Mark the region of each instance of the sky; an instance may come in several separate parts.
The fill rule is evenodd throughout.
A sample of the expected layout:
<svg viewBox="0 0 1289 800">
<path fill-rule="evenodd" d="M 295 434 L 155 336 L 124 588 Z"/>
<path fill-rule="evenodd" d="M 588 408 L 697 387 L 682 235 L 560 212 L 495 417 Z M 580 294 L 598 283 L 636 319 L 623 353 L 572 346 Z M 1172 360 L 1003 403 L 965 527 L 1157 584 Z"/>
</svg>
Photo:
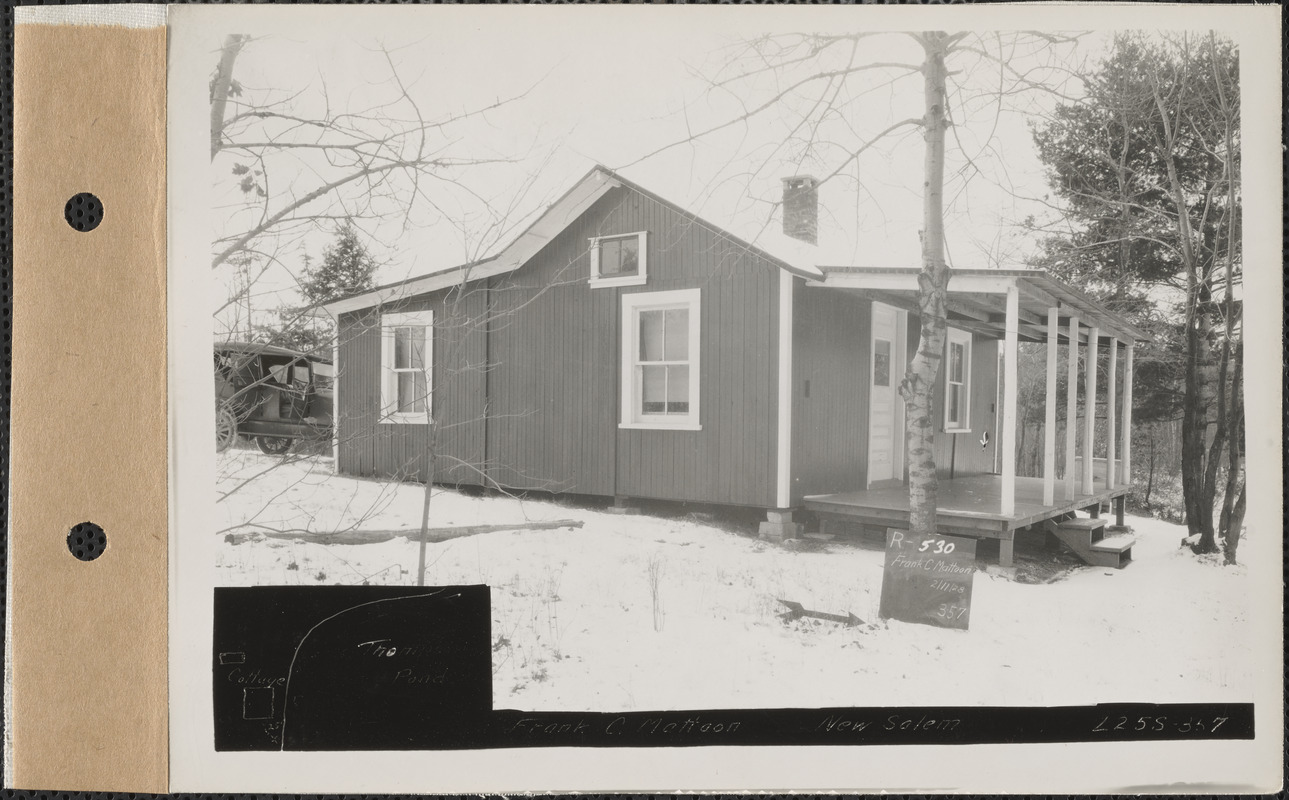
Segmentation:
<svg viewBox="0 0 1289 800">
<path fill-rule="evenodd" d="M 357 223 L 380 266 L 378 282 L 392 281 L 452 266 L 493 252 L 597 162 L 752 242 L 777 219 L 782 177 L 804 173 L 829 178 L 820 189 L 821 245 L 832 261 L 879 267 L 919 264 L 924 146 L 919 129 L 907 126 L 850 159 L 849 155 L 892 123 L 923 115 L 922 77 L 896 66 L 853 73 L 826 95 L 831 110 L 809 137 L 798 124 L 829 84 L 810 80 L 778 102 L 768 101 L 810 71 L 839 68 L 849 45 L 833 47 L 801 69 L 780 69 L 715 86 L 750 67 L 748 42 L 768 35 L 791 44 L 796 33 L 852 34 L 862 30 L 845 17 L 808 18 L 776 14 L 731 16 L 695 15 L 695 25 L 672 25 L 674 18 L 587 10 L 573 24 L 483 13 L 470 16 L 422 15 L 391 25 L 378 13 L 356 18 L 318 15 L 307 24 L 238 27 L 254 37 L 241 53 L 234 73 L 248 97 L 287 99 L 283 107 L 299 118 L 340 111 L 361 115 L 393 97 L 395 72 L 424 118 L 441 118 L 511 100 L 448 127 L 434 143 L 447 157 L 505 161 L 461 170 L 454 181 L 427 182 L 409 210 L 410 183 L 390 185 L 400 212 Z M 998 104 L 997 87 L 1012 82 L 996 63 L 968 54 L 954 58 L 946 197 L 948 257 L 958 267 L 1019 267 L 1031 245 L 1016 223 L 1044 209 L 1045 182 L 1032 145 L 1028 112 L 1049 109 L 1057 98 L 1034 91 L 1010 93 Z M 318 259 L 330 237 L 317 231 L 274 252 L 280 261 L 260 278 L 252 304 L 260 310 L 295 301 L 288 291 L 305 253 Z M 224 152 L 212 164 L 214 233 L 242 229 L 259 211 L 247 207 L 232 166 L 251 163 L 240 154 Z M 339 174 L 310 150 L 291 150 L 269 161 L 270 199 L 301 194 Z M 1051 59 L 1070 65 L 1097 52 L 1105 37 L 1089 36 L 1078 47 L 1032 48 L 1023 35 L 983 33 L 971 40 L 995 53 L 1002 42 L 1009 66 L 1027 69 Z M 921 63 L 921 48 L 908 36 L 894 31 L 859 38 L 852 63 Z M 209 63 L 213 70 L 224 31 L 212 31 Z M 1064 74 L 1046 73 L 1062 91 L 1077 91 Z M 404 102 L 387 112 L 410 121 L 413 107 Z M 735 124 L 728 123 L 769 102 L 767 109 Z"/>
</svg>

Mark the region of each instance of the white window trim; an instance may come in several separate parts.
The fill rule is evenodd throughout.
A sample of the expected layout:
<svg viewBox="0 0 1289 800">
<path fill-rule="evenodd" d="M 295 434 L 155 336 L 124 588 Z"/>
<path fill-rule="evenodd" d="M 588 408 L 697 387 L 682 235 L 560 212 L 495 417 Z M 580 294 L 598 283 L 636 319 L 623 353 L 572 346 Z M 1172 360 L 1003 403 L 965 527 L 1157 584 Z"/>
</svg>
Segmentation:
<svg viewBox="0 0 1289 800">
<path fill-rule="evenodd" d="M 700 401 L 701 371 L 701 288 L 681 290 L 626 294 L 622 296 L 622 344 L 620 368 L 621 376 L 621 403 L 619 429 L 677 430 L 701 431 Z M 689 412 L 684 415 L 645 415 L 638 409 L 637 366 L 639 347 L 639 311 L 686 307 L 689 312 Z"/>
<path fill-rule="evenodd" d="M 973 345 L 971 332 L 949 327 L 947 331 L 944 359 L 944 393 L 943 397 L 944 413 L 944 432 L 949 433 L 958 433 L 971 432 L 971 402 Z M 949 390 L 950 384 L 948 371 L 950 360 L 950 348 L 953 343 L 960 343 L 964 345 L 963 386 L 960 411 L 962 419 L 955 424 L 949 420 Z"/>
<path fill-rule="evenodd" d="M 427 424 L 433 412 L 433 332 L 434 316 L 431 310 L 414 312 L 388 313 L 381 315 L 381 372 L 380 376 L 381 404 L 379 422 L 399 424 Z M 393 328 L 408 325 L 424 325 L 426 332 L 425 355 L 427 398 L 426 412 L 395 412 L 396 402 L 395 373 L 393 369 L 394 347 Z"/>
<path fill-rule="evenodd" d="M 590 276 L 589 283 L 592 288 L 605 288 L 609 287 L 642 285 L 647 282 L 647 232 L 641 232 L 595 237 L 590 238 Z M 599 272 L 600 258 L 600 243 L 604 241 L 632 238 L 638 238 L 638 252 L 639 270 L 636 275 L 601 277 Z"/>
</svg>

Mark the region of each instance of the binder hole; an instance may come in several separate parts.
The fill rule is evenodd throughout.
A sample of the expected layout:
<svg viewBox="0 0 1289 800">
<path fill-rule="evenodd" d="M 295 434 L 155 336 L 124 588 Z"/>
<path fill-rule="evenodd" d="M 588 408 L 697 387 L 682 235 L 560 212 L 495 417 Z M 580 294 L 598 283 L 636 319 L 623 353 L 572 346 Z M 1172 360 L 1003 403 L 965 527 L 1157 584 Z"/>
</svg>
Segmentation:
<svg viewBox="0 0 1289 800">
<path fill-rule="evenodd" d="M 102 220 L 103 214 L 103 207 L 98 198 L 89 193 L 79 193 L 67 201 L 64 212 L 65 218 L 69 225 L 78 231 L 85 232 L 94 230 Z"/>
<path fill-rule="evenodd" d="M 104 551 L 106 547 L 106 535 L 101 527 L 91 522 L 83 522 L 73 527 L 70 531 L 67 538 L 67 545 L 70 552 L 78 559 L 84 561 L 91 561 L 99 557 Z"/>
</svg>

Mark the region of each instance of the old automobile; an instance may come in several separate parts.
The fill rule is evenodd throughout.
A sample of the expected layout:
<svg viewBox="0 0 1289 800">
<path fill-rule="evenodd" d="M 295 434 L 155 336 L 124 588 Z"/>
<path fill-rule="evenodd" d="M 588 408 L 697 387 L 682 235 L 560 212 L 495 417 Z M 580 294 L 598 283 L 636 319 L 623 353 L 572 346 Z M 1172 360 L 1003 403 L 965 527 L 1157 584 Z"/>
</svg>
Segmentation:
<svg viewBox="0 0 1289 800">
<path fill-rule="evenodd" d="M 262 452 L 272 455 L 286 454 L 299 441 L 325 442 L 332 437 L 333 392 L 331 363 L 302 352 L 260 343 L 225 342 L 214 345 L 214 362 L 216 405 L 216 450 L 221 452 L 233 445 L 239 435 L 253 439 Z"/>
</svg>

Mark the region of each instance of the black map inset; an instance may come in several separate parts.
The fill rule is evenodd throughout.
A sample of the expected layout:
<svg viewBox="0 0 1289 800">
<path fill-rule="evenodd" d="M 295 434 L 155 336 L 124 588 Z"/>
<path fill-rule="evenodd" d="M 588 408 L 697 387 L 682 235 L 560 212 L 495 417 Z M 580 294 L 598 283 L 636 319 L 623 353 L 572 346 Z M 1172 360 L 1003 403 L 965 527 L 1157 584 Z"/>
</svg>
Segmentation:
<svg viewBox="0 0 1289 800">
<path fill-rule="evenodd" d="M 362 741 L 364 749 L 404 749 L 446 733 L 470 742 L 492 708 L 489 589 L 485 586 L 419 587 L 330 587 L 268 587 L 215 589 L 215 672 L 216 748 L 220 750 L 274 749 L 303 750 L 347 749 Z"/>
</svg>

